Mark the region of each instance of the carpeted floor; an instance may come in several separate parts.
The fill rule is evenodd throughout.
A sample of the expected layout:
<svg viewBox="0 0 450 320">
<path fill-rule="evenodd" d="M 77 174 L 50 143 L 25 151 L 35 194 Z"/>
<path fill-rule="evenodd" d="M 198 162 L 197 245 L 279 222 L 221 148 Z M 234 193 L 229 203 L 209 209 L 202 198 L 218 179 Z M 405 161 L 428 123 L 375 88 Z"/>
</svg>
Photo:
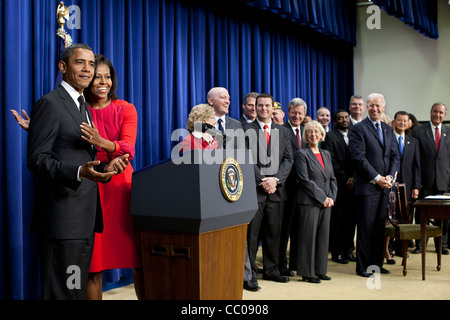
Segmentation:
<svg viewBox="0 0 450 320">
<path fill-rule="evenodd" d="M 356 275 L 354 262 L 344 265 L 329 260 L 328 267 L 328 275 L 333 279 L 329 281 L 323 281 L 319 284 L 304 283 L 299 276 L 292 277 L 289 283 L 277 283 L 260 279 L 259 284 L 262 289 L 256 293 L 243 290 L 243 300 L 448 300 L 450 296 L 450 255 L 442 255 L 442 267 L 440 271 L 436 270 L 437 258 L 434 248 L 434 243 L 431 239 L 428 245 L 426 259 L 426 280 L 422 281 L 421 260 L 421 254 L 414 254 L 410 251 L 407 263 L 407 276 L 402 275 L 401 257 L 394 257 L 396 265 L 384 265 L 392 273 L 388 275 L 379 275 L 379 278 L 371 279 L 364 278 Z M 103 293 L 103 300 L 136 300 L 136 297 L 133 284 L 107 291 Z M 261 249 L 258 255 L 258 262 L 262 264 Z"/>
</svg>

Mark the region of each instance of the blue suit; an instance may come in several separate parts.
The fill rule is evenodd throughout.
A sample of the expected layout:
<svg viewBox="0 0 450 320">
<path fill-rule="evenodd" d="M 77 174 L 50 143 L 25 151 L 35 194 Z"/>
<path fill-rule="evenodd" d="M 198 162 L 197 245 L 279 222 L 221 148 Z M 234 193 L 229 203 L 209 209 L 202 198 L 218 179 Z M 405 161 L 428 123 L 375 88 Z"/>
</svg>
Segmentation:
<svg viewBox="0 0 450 320">
<path fill-rule="evenodd" d="M 383 137 L 382 142 L 370 118 L 367 118 L 353 126 L 349 136 L 349 145 L 350 153 L 356 165 L 355 180 L 355 194 L 357 197 L 357 256 L 356 273 L 367 273 L 367 268 L 372 265 L 381 267 L 383 262 L 383 251 L 385 222 L 386 218 L 389 189 L 383 189 L 372 180 L 378 176 L 394 176 L 399 167 L 399 156 L 397 143 L 392 128 L 386 124 L 381 122 Z"/>
</svg>

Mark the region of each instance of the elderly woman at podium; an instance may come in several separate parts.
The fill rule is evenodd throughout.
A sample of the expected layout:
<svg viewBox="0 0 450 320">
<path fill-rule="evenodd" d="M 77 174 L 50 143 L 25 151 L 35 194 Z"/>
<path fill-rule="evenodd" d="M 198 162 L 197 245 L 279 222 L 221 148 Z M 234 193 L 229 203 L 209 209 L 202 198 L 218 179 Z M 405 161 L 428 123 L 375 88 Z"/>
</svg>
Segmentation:
<svg viewBox="0 0 450 320">
<path fill-rule="evenodd" d="M 216 149 L 218 146 L 218 142 L 213 135 L 217 131 L 214 127 L 216 122 L 214 117 L 215 113 L 213 108 L 207 104 L 200 104 L 193 107 L 188 117 L 186 128 L 191 133 L 183 139 L 180 144 L 180 153 L 193 149 Z"/>
<path fill-rule="evenodd" d="M 331 210 L 337 195 L 337 184 L 333 169 L 331 155 L 327 150 L 323 150 L 319 148 L 319 142 L 324 140 L 326 134 L 324 129 L 321 124 L 316 121 L 312 121 L 306 124 L 303 134 L 303 138 L 307 143 L 307 147 L 300 150 L 295 154 L 294 160 L 294 165 L 300 182 L 297 194 L 297 209 L 299 220 L 298 253 L 297 274 L 303 277 L 303 280 L 312 283 L 319 283 L 323 280 L 330 280 L 331 278 L 326 275 L 327 269 L 329 234 Z"/>
</svg>

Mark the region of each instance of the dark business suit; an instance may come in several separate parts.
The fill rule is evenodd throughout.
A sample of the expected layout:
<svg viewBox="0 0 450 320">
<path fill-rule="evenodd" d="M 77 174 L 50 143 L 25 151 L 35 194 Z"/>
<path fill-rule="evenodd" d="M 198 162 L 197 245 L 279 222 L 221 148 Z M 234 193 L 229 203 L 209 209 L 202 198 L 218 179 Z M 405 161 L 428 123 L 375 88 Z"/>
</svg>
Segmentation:
<svg viewBox="0 0 450 320">
<path fill-rule="evenodd" d="M 224 140 L 224 145 L 226 148 L 239 149 L 245 149 L 245 137 L 243 127 L 240 121 L 232 118 L 228 116 L 225 116 L 225 132 L 226 136 Z M 231 141 L 233 143 L 233 147 L 232 145 Z"/>
<path fill-rule="evenodd" d="M 377 175 L 394 177 L 395 173 L 398 169 L 399 161 L 398 149 L 392 128 L 388 125 L 381 122 L 384 143 L 382 143 L 376 130 L 369 117 L 352 127 L 349 138 L 349 149 L 356 166 L 355 181 L 355 194 L 357 198 L 357 256 L 356 273 L 366 273 L 369 266 L 373 265 L 381 267 L 383 262 L 383 257 L 384 233 L 389 189 L 383 189 L 377 184 L 372 181 Z"/>
<path fill-rule="evenodd" d="M 317 274 L 327 274 L 327 269 L 329 234 L 331 208 L 326 208 L 322 205 L 326 198 L 336 199 L 337 191 L 337 184 L 333 169 L 331 156 L 329 152 L 325 150 L 320 150 L 325 168 L 323 168 L 317 157 L 309 147 L 307 147 L 295 153 L 295 160 L 294 164 L 299 181 L 299 187 L 297 190 L 297 207 L 299 223 L 298 252 L 297 270 L 298 274 L 304 277 L 313 277 Z"/>
<path fill-rule="evenodd" d="M 418 140 L 405 134 L 404 137 L 405 140 L 404 145 L 404 151 L 402 156 L 399 149 L 400 159 L 400 169 L 397 178 L 397 182 L 405 184 L 406 188 L 406 193 L 407 200 L 410 200 L 411 198 L 412 189 L 421 189 L 421 175 L 420 152 L 419 147 Z"/>
<path fill-rule="evenodd" d="M 248 237 L 249 256 L 252 268 L 253 278 L 257 279 L 257 267 L 255 261 L 258 249 L 258 237 L 261 230 L 264 270 L 266 275 L 279 274 L 279 247 L 282 218 L 282 213 L 283 203 L 286 199 L 284 184 L 290 172 L 293 162 L 293 157 L 291 145 L 289 138 L 289 133 L 286 128 L 272 122 L 269 147 L 267 146 L 264 134 L 256 120 L 246 126 L 246 135 L 248 136 L 247 147 L 252 150 L 253 159 L 256 160 L 255 169 L 255 181 L 257 188 L 257 192 L 258 210 L 248 227 Z M 266 193 L 260 185 L 264 177 L 275 177 L 279 179 L 276 192 L 270 195 Z"/>
<path fill-rule="evenodd" d="M 332 259 L 337 259 L 340 254 L 345 259 L 352 256 L 354 248 L 354 240 L 356 224 L 356 209 L 354 187 L 351 189 L 347 186 L 347 182 L 350 178 L 354 178 L 355 172 L 355 166 L 351 157 L 350 150 L 340 130 L 336 128 L 327 134 L 325 140 L 320 147 L 329 151 L 332 159 L 334 173 L 337 180 L 338 190 L 336 201 L 332 209 L 330 239 L 330 250 L 332 255 Z M 348 133 L 351 131 L 348 128 Z"/>
<path fill-rule="evenodd" d="M 448 191 L 450 184 L 450 130 L 446 125 L 442 124 L 440 138 L 440 147 L 438 152 L 434 138 L 434 132 L 432 131 L 430 122 L 416 127 L 413 131 L 412 136 L 418 140 L 421 160 L 421 181 L 422 187 L 420 195 L 422 197 L 444 193 Z M 444 221 L 443 239 L 442 239 L 444 247 L 448 247 L 448 220 Z M 416 215 L 416 221 L 420 221 L 420 217 Z"/>
<path fill-rule="evenodd" d="M 252 123 L 251 122 L 247 122 L 247 119 L 243 116 L 241 116 L 239 120 L 242 126 L 242 128 L 245 128 L 246 127 L 248 123 Z"/>
<path fill-rule="evenodd" d="M 42 97 L 34 106 L 31 113 L 31 120 L 28 132 L 28 167 L 37 177 L 37 181 L 34 210 L 30 226 L 30 232 L 39 236 L 41 244 L 41 265 L 42 299 L 84 299 L 91 254 L 93 249 L 90 247 L 94 232 L 102 232 L 103 228 L 102 214 L 98 199 L 98 188 L 97 183 L 87 179 L 77 180 L 78 167 L 96 159 L 96 149 L 81 138 L 80 124 L 84 121 L 74 101 L 62 85 Z M 56 243 L 69 242 L 79 240 L 87 245 L 85 253 L 74 248 L 73 254 L 60 255 L 62 260 L 54 262 L 54 256 L 51 256 L 49 246 L 54 247 Z M 69 290 L 66 285 L 67 273 L 67 267 L 74 265 L 80 267 L 82 288 L 78 290 Z M 61 284 L 62 288 L 53 287 L 57 281 Z M 52 263 L 61 263 L 58 268 L 53 268 Z"/>
<path fill-rule="evenodd" d="M 438 153 L 434 139 L 434 133 L 431 129 L 430 123 L 426 123 L 415 128 L 411 136 L 418 140 L 421 158 L 422 186 L 422 192 L 424 197 L 430 195 L 447 192 L 450 185 L 450 130 L 446 125 L 442 124 L 441 128 L 440 143 L 440 148 Z"/>
<path fill-rule="evenodd" d="M 411 214 L 413 211 L 413 207 L 411 197 L 412 189 L 416 189 L 420 190 L 421 186 L 421 178 L 420 155 L 419 147 L 417 139 L 404 134 L 404 150 L 402 156 L 399 149 L 400 160 L 399 171 L 398 170 L 397 182 L 405 184 L 406 190 L 406 198 L 409 203 L 408 206 L 408 210 Z M 396 254 L 402 252 L 401 242 L 395 239 L 392 243 L 395 250 Z M 397 145 L 398 147 L 398 139 L 396 139 Z M 419 241 L 418 245 L 420 246 L 420 240 L 416 240 Z"/>
<path fill-rule="evenodd" d="M 286 252 L 288 243 L 290 238 L 289 270 L 297 270 L 297 256 L 298 234 L 298 220 L 296 217 L 296 196 L 298 185 L 298 178 L 295 170 L 295 166 L 293 166 L 285 184 L 286 196 L 287 198 L 285 202 L 284 208 L 280 244 L 280 271 L 285 272 L 288 270 L 288 265 Z M 300 147 L 297 138 L 290 123 L 287 122 L 282 125 L 288 129 L 292 148 L 294 154 L 305 146 L 304 142 L 301 138 L 301 143 Z M 300 139 L 302 136 L 304 127 L 300 125 L 299 130 Z"/>
</svg>

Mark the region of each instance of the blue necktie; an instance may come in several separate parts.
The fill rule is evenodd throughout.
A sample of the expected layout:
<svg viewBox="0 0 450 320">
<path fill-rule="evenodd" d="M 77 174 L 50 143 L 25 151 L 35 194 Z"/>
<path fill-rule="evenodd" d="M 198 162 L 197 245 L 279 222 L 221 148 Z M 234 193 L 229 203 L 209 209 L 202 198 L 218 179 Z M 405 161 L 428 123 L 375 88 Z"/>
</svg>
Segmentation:
<svg viewBox="0 0 450 320">
<path fill-rule="evenodd" d="M 382 144 L 384 145 L 383 135 L 381 126 L 379 122 L 376 123 L 376 128 L 378 132 L 378 134 Z"/>
<path fill-rule="evenodd" d="M 218 126 L 219 132 L 220 130 L 223 134 L 224 133 L 224 129 L 222 125 L 223 120 L 222 119 L 218 119 Z"/>
<path fill-rule="evenodd" d="M 402 136 L 399 136 L 399 148 L 401 156 L 403 156 L 404 151 L 404 147 L 403 138 Z"/>
<path fill-rule="evenodd" d="M 225 150 L 226 144 L 226 142 L 225 131 L 222 124 L 223 120 L 222 119 L 218 119 L 218 127 L 219 131 L 220 131 L 224 134 L 223 137 L 223 147 Z"/>
</svg>

